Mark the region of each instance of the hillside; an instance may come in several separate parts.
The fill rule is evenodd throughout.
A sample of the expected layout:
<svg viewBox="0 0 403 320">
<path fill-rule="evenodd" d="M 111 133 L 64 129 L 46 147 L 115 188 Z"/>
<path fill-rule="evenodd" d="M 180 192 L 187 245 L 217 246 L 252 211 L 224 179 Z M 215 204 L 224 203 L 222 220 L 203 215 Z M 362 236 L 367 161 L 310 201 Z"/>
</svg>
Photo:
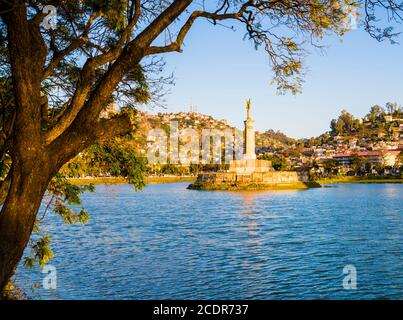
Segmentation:
<svg viewBox="0 0 403 320">
<path fill-rule="evenodd" d="M 403 115 L 401 107 L 397 107 L 389 113 L 382 108 L 372 107 L 369 113 L 363 118 L 356 118 L 346 111 L 342 112 L 338 119 L 332 120 L 330 126 L 331 130 L 315 138 L 298 140 L 290 138 L 278 131 L 270 130 L 263 132 L 256 132 L 256 152 L 259 158 L 272 161 L 275 170 L 307 170 L 312 167 L 321 167 L 323 163 L 333 163 L 338 155 L 360 154 L 364 157 L 373 154 L 384 154 L 390 150 L 394 152 L 402 149 Z M 195 130 L 201 135 L 202 129 L 215 129 L 222 130 L 234 128 L 224 120 L 219 120 L 207 115 L 196 112 L 162 113 L 154 114 L 143 112 L 137 112 L 136 119 L 137 130 L 130 136 L 93 146 L 71 161 L 67 166 L 66 175 L 73 177 L 94 176 L 129 176 L 135 181 L 139 181 L 142 173 L 151 175 L 172 174 L 176 175 L 193 174 L 205 170 L 222 170 L 226 168 L 212 164 L 206 165 L 178 166 L 173 164 L 155 165 L 147 165 L 147 138 L 151 130 L 161 128 L 169 135 L 171 121 L 177 121 L 180 129 L 190 128 Z M 394 163 L 397 167 L 400 162 L 395 156 Z"/>
<path fill-rule="evenodd" d="M 201 132 L 202 129 L 215 129 L 224 130 L 229 128 L 233 129 L 234 127 L 228 124 L 227 120 L 219 120 L 209 115 L 206 115 L 196 112 L 164 113 L 159 113 L 155 115 L 144 112 L 138 112 L 138 129 L 133 139 L 143 154 L 146 149 L 146 145 L 147 135 L 150 130 L 157 128 L 163 128 L 168 134 L 170 121 L 178 121 L 179 127 L 180 129 L 187 128 L 191 128 Z M 296 140 L 288 137 L 284 134 L 270 129 L 264 132 L 256 132 L 256 148 L 267 148 L 280 149 L 287 148 L 295 144 Z M 242 130 L 244 128 L 237 128 Z"/>
<path fill-rule="evenodd" d="M 264 148 L 283 149 L 288 148 L 296 144 L 297 140 L 294 139 L 287 136 L 283 133 L 279 131 L 275 131 L 271 129 L 264 132 L 257 132 L 256 135 L 256 147 L 259 148 Z"/>
<path fill-rule="evenodd" d="M 338 118 L 331 121 L 330 126 L 330 131 L 323 134 L 318 137 L 305 140 L 305 147 L 322 146 L 329 146 L 344 145 L 362 150 L 374 150 L 386 148 L 390 149 L 397 148 L 402 142 L 403 108 L 397 104 L 387 103 L 385 109 L 377 105 L 372 107 L 367 115 L 362 118 L 357 118 L 345 110 L 343 110 Z"/>
</svg>

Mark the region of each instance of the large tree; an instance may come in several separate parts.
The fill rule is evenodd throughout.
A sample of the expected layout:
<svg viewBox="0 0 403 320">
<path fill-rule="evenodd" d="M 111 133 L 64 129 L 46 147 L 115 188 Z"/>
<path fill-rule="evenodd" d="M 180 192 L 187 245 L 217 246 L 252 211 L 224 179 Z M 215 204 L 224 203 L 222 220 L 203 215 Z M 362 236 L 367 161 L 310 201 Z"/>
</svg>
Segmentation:
<svg viewBox="0 0 403 320">
<path fill-rule="evenodd" d="M 151 83 L 160 77 L 152 79 L 149 72 L 159 72 L 158 64 L 149 61 L 152 57 L 169 52 L 180 52 L 187 33 L 197 20 L 204 19 L 219 27 L 223 24 L 234 23 L 237 27 L 244 26 L 246 35 L 256 47 L 262 46 L 267 52 L 274 72 L 274 78 L 280 91 L 288 90 L 297 91 L 301 80 L 303 42 L 314 44 L 329 31 L 343 35 L 349 28 L 347 22 L 350 8 L 355 2 L 344 0 L 279 0 L 261 1 L 221 0 L 217 1 L 167 0 L 117 0 L 45 1 L 0 0 L 0 78 L 1 82 L 0 95 L 0 161 L 9 160 L 10 167 L 0 189 L 0 194 L 4 200 L 0 216 L 0 290 L 8 282 L 20 260 L 31 234 L 41 201 L 50 181 L 59 171 L 62 166 L 84 149 L 103 139 L 125 134 L 131 131 L 133 122 L 132 114 L 126 110 L 111 118 L 100 118 L 101 111 L 114 99 L 119 101 L 126 99 L 132 106 L 150 99 Z M 53 5 L 57 10 L 57 24 L 55 29 L 49 22 L 49 12 L 45 5 Z M 369 11 L 384 1 L 370 1 Z M 375 35 L 378 30 L 368 29 Z"/>
</svg>

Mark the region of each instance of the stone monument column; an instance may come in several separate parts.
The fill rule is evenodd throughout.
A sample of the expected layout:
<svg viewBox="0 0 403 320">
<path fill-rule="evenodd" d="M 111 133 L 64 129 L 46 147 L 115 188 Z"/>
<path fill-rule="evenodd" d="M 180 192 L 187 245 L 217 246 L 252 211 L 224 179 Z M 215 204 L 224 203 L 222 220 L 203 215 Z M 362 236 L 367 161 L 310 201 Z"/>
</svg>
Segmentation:
<svg viewBox="0 0 403 320">
<path fill-rule="evenodd" d="M 244 134 L 244 159 L 247 160 L 252 160 L 256 159 L 255 148 L 255 138 L 254 121 L 250 116 L 250 110 L 251 106 L 250 103 L 250 99 L 246 101 L 247 117 L 247 118 L 244 122 L 245 127 Z"/>
</svg>

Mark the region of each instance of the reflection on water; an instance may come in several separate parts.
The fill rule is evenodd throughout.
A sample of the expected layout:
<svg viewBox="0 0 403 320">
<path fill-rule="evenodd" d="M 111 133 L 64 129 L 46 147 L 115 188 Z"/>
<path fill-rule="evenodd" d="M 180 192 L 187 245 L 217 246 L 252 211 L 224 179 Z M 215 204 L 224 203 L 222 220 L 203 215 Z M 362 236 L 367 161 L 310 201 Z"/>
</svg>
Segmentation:
<svg viewBox="0 0 403 320">
<path fill-rule="evenodd" d="M 100 185 L 95 194 L 84 194 L 84 205 L 91 214 L 91 222 L 85 226 L 64 226 L 54 216 L 48 223 L 49 232 L 54 235 L 55 259 L 51 262 L 58 270 L 58 285 L 56 290 L 36 289 L 33 298 L 74 299 L 98 298 L 111 299 L 193 299 L 311 299 L 402 298 L 403 277 L 401 260 L 402 246 L 402 229 L 403 185 L 340 185 L 335 188 L 310 189 L 302 191 L 210 192 L 186 190 L 187 183 L 149 185 L 145 190 L 137 193 L 128 185 Z M 353 264 L 357 270 L 358 289 L 350 291 L 342 288 L 343 266 Z M 31 284 L 43 280 L 39 270 L 29 271 L 19 267 L 17 282 L 28 291 Z"/>
</svg>

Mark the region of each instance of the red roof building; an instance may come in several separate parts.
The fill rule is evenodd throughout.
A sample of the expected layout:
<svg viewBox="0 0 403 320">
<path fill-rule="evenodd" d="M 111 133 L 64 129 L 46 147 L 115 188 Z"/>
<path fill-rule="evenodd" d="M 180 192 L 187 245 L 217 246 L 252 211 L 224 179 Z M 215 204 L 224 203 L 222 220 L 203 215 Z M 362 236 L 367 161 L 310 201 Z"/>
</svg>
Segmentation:
<svg viewBox="0 0 403 320">
<path fill-rule="evenodd" d="M 380 163 L 386 166 L 394 166 L 396 159 L 397 155 L 402 151 L 398 149 L 393 150 L 389 150 L 369 151 L 357 152 L 339 153 L 335 154 L 333 158 L 338 161 L 340 166 L 352 166 L 352 161 L 354 156 L 364 157 L 373 165 Z"/>
</svg>

